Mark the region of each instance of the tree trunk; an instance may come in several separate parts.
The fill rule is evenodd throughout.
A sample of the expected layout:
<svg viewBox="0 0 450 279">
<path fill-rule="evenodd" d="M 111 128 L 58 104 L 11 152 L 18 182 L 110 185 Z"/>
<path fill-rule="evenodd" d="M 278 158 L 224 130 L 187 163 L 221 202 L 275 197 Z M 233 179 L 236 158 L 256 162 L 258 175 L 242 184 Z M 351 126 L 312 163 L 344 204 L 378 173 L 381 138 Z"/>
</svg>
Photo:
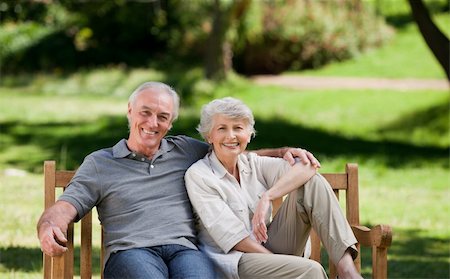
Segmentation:
<svg viewBox="0 0 450 279">
<path fill-rule="evenodd" d="M 208 39 L 208 43 L 205 56 L 205 76 L 209 79 L 221 80 L 225 78 L 228 72 L 232 70 L 232 59 L 233 53 L 232 44 L 228 42 L 226 37 L 228 31 L 236 21 L 244 17 L 250 5 L 251 0 L 236 0 L 229 4 L 225 3 L 228 1 L 214 0 L 213 13 L 213 20 L 212 29 Z"/>
<path fill-rule="evenodd" d="M 224 64 L 223 45 L 225 41 L 225 37 L 227 28 L 227 24 L 225 21 L 228 13 L 224 10 L 222 10 L 220 0 L 215 0 L 213 10 L 213 18 L 212 29 L 208 39 L 207 44 L 205 64 L 205 72 L 206 78 L 211 79 L 216 79 L 220 80 L 225 78 L 226 74 Z"/>
<path fill-rule="evenodd" d="M 423 37 L 428 46 L 444 70 L 447 76 L 447 78 L 450 82 L 450 71 L 449 67 L 450 61 L 450 42 L 448 38 L 442 33 L 432 20 L 428 11 L 422 0 L 408 0 L 411 7 L 413 17 L 416 22 Z"/>
</svg>

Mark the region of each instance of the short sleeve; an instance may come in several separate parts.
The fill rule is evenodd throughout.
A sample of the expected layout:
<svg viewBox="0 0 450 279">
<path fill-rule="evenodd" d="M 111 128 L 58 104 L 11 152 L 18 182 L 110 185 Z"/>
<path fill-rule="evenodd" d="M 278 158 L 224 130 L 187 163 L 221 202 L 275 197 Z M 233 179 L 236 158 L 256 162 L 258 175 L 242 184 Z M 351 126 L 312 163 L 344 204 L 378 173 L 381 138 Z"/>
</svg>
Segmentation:
<svg viewBox="0 0 450 279">
<path fill-rule="evenodd" d="M 101 192 L 101 186 L 98 177 L 97 169 L 94 161 L 91 156 L 87 156 L 81 165 L 74 176 L 66 189 L 58 200 L 69 202 L 76 208 L 78 215 L 76 221 L 77 221 L 84 217 L 97 203 L 100 198 Z"/>
</svg>

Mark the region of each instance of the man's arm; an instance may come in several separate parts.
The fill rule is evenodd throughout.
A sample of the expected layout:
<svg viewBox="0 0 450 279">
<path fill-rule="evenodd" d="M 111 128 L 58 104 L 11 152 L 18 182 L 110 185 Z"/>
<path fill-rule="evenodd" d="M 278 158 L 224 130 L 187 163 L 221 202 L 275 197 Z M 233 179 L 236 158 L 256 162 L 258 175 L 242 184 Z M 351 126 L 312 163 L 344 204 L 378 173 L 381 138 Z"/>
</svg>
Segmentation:
<svg viewBox="0 0 450 279">
<path fill-rule="evenodd" d="M 53 257 L 62 255 L 67 249 L 65 246 L 68 225 L 74 220 L 77 215 L 77 211 L 73 205 L 64 201 L 57 201 L 54 205 L 44 211 L 37 224 L 37 233 L 41 246 L 41 250 L 46 254 Z"/>
<path fill-rule="evenodd" d="M 320 162 L 316 159 L 312 153 L 304 149 L 299 148 L 285 147 L 281 148 L 269 149 L 262 149 L 251 151 L 261 156 L 276 157 L 283 158 L 287 161 L 293 166 L 296 162 L 296 157 L 304 164 L 310 164 L 316 168 L 321 168 Z"/>
</svg>

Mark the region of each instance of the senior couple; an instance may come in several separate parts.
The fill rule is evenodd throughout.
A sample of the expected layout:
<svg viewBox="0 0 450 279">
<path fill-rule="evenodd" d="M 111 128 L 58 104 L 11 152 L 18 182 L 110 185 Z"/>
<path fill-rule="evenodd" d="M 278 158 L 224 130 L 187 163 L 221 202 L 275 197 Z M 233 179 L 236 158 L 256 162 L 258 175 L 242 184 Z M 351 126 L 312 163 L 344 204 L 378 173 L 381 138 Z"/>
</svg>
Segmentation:
<svg viewBox="0 0 450 279">
<path fill-rule="evenodd" d="M 94 152 L 86 157 L 66 190 L 52 207 L 44 211 L 36 226 L 42 251 L 50 256 L 61 256 L 67 249 L 65 245 L 67 228 L 70 222 L 79 220 L 95 206 L 105 233 L 104 242 L 105 251 L 104 278 L 327 278 L 324 268 L 315 261 L 302 257 L 311 226 L 317 231 L 337 269 L 339 278 L 361 278 L 352 262 L 358 252 L 355 248 L 356 240 L 326 180 L 315 171 L 320 165 L 311 153 L 297 148 L 267 149 L 247 152 L 246 147 L 255 134 L 253 113 L 245 104 L 234 98 L 216 99 L 203 107 L 198 130 L 206 143 L 186 136 L 165 136 L 178 116 L 179 98 L 176 92 L 165 83 L 147 82 L 138 87 L 130 96 L 128 106 L 129 137 L 118 142 L 115 146 Z M 277 214 L 270 220 L 271 201 L 288 194 Z"/>
</svg>

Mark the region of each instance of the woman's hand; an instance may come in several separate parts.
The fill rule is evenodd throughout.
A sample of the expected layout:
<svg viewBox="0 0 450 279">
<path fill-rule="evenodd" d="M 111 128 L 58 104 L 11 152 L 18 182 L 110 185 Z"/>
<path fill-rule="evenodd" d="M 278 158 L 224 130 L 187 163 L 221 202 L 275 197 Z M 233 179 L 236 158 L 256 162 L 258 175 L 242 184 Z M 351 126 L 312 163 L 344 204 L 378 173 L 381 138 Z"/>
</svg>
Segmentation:
<svg viewBox="0 0 450 279">
<path fill-rule="evenodd" d="M 321 167 L 321 166 L 320 162 L 316 159 L 312 153 L 304 149 L 298 148 L 287 148 L 285 153 L 283 157 L 283 159 L 287 161 L 292 165 L 294 165 L 298 160 L 302 162 L 303 164 L 307 164 L 310 163 L 313 167 L 317 168 L 316 169 Z"/>
<path fill-rule="evenodd" d="M 255 210 L 254 215 L 252 219 L 253 231 L 253 233 L 257 242 L 261 243 L 265 243 L 268 239 L 266 223 L 265 224 L 266 215 L 270 207 L 270 200 L 266 194 L 264 193 L 259 201 Z"/>
</svg>

